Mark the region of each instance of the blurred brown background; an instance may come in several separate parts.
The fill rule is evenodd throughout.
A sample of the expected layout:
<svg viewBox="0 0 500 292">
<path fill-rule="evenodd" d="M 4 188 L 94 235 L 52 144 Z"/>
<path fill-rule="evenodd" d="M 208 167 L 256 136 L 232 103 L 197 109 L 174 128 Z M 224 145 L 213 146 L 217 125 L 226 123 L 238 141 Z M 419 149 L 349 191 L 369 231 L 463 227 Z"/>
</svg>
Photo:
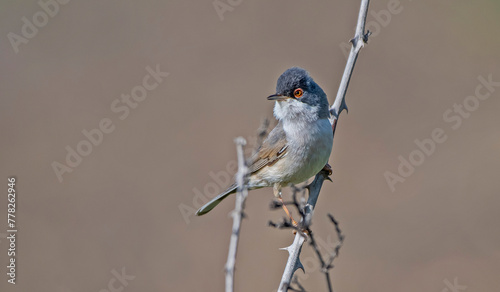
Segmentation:
<svg viewBox="0 0 500 292">
<path fill-rule="evenodd" d="M 272 116 L 272 104 L 264 98 L 273 93 L 278 76 L 290 66 L 301 66 L 308 70 L 333 101 L 346 60 L 341 45 L 353 36 L 360 1 L 307 1 L 291 0 L 223 2 L 232 9 L 218 14 L 212 1 L 74 1 L 58 5 L 58 12 L 44 20 L 42 7 L 35 1 L 1 1 L 0 6 L 0 88 L 1 102 L 0 113 L 2 198 L 0 202 L 1 234 L 5 237 L 7 176 L 17 176 L 18 262 L 17 285 L 8 284 L 6 273 L 8 241 L 0 237 L 1 291 L 35 291 L 76 292 L 109 290 L 108 283 L 127 291 L 222 291 L 231 221 L 227 216 L 234 206 L 233 197 L 202 218 L 180 212 L 197 208 L 192 204 L 198 191 L 214 192 L 215 181 L 210 174 L 224 172 L 229 161 L 235 161 L 235 136 L 253 137 L 263 118 Z M 312 226 L 321 240 L 335 242 L 334 231 L 325 214 L 334 213 L 347 237 L 332 274 L 335 291 L 452 291 L 449 284 L 457 283 L 462 291 L 498 291 L 500 262 L 499 199 L 500 150 L 500 86 L 492 86 L 491 98 L 473 103 L 479 76 L 500 81 L 499 1 L 492 0 L 399 1 L 372 1 L 368 23 L 374 34 L 358 60 L 347 96 L 349 114 L 342 113 L 330 161 L 334 169 L 333 182 L 324 186 Z M 266 222 L 282 218 L 283 211 L 269 211 L 272 192 L 267 189 L 252 192 L 248 200 L 237 262 L 236 291 L 272 291 L 276 289 L 288 254 L 277 249 L 291 244 L 292 232 L 271 229 Z M 399 156 L 406 158 L 417 148 L 414 139 L 428 139 L 435 128 L 441 128 L 447 137 L 404 182 L 396 183 L 393 193 L 383 175 L 387 171 L 398 174 Z M 51 165 L 55 161 L 66 165 L 67 145 L 73 149 L 85 138 L 81 131 L 97 128 L 102 118 L 111 119 L 114 128 L 71 173 L 64 173 L 60 183 Z M 112 103 L 141 83 L 148 73 L 147 66 L 170 74 L 123 118 L 111 110 Z M 325 282 L 310 247 L 305 247 L 302 256 L 308 274 L 299 278 L 308 291 L 325 291 Z M 23 17 L 32 22 L 34 15 L 38 17 L 38 32 L 17 45 L 17 54 L 8 36 L 11 32 L 22 38 Z M 455 130 L 457 113 L 447 111 L 467 100 L 474 109 Z M 114 274 L 123 270 L 134 279 L 122 284 Z M 454 122 L 442 119 L 447 112 Z"/>
</svg>

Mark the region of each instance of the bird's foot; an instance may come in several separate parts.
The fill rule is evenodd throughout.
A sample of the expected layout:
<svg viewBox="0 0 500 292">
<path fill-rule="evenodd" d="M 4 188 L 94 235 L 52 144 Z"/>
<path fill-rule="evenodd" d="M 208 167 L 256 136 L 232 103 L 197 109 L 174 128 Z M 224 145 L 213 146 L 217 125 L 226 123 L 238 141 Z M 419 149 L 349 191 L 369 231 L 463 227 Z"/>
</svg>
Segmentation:
<svg viewBox="0 0 500 292">
<path fill-rule="evenodd" d="M 307 238 L 309 235 L 309 230 L 307 229 L 297 229 L 293 231 L 294 236 L 296 233 L 297 235 L 297 231 L 301 232 L 302 235 Z"/>
<path fill-rule="evenodd" d="M 328 172 L 328 176 L 331 176 L 333 173 L 332 167 L 327 163 L 323 168 L 322 171 L 324 171 Z"/>
</svg>

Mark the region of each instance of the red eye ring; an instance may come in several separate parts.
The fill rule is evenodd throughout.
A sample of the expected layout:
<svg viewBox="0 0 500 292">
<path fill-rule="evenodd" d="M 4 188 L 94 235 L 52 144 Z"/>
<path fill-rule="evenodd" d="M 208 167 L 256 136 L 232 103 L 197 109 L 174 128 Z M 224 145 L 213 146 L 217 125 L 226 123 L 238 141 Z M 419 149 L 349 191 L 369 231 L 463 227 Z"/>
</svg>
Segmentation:
<svg viewBox="0 0 500 292">
<path fill-rule="evenodd" d="M 298 88 L 294 90 L 294 95 L 296 98 L 300 98 L 303 94 L 303 90 L 300 88 Z"/>
</svg>

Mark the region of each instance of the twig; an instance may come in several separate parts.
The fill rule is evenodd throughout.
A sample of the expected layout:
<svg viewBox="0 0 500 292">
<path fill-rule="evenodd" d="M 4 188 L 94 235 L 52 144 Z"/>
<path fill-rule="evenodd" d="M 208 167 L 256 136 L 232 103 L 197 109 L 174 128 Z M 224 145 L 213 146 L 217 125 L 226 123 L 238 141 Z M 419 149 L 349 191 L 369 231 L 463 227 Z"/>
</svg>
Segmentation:
<svg viewBox="0 0 500 292">
<path fill-rule="evenodd" d="M 364 46 L 368 40 L 368 37 L 372 34 L 369 31 L 365 34 L 365 26 L 366 20 L 369 4 L 369 0 L 362 0 L 358 17 L 356 32 L 354 38 L 350 41 L 352 45 L 350 52 L 342 78 L 334 103 L 330 109 L 331 116 L 332 114 L 331 121 L 332 125 L 335 125 L 334 121 L 338 120 L 340 114 L 345 108 L 347 111 L 347 106 L 345 101 L 345 97 L 347 90 L 352 74 L 359 52 Z"/>
<path fill-rule="evenodd" d="M 345 98 L 350 79 L 360 50 L 368 40 L 370 32 L 365 33 L 365 26 L 369 3 L 369 0 L 362 0 L 358 17 L 355 37 L 351 40 L 352 46 L 334 104 L 330 107 L 332 130 L 334 134 L 339 116 L 343 109 L 347 109 Z M 289 247 L 285 248 L 289 253 L 288 259 L 278 290 L 280 292 L 287 292 L 293 275 L 298 268 L 303 268 L 299 258 L 302 246 L 306 239 L 298 231 L 293 242 Z M 314 209 L 324 180 L 328 178 L 328 173 L 322 171 L 316 175 L 314 181 L 308 186 L 309 192 L 309 196 L 308 201 L 304 209 L 304 215 L 301 221 L 301 226 L 309 226 L 312 219 Z M 328 288 L 332 291 L 330 280 L 328 274 Z"/>
<path fill-rule="evenodd" d="M 296 289 L 290 286 L 288 287 L 288 291 L 301 292 L 306 292 L 305 288 L 299 283 L 297 276 L 294 276 L 292 283 L 296 285 L 298 288 Z"/>
<path fill-rule="evenodd" d="M 333 291 L 333 289 L 329 273 L 329 270 L 333 268 L 333 262 L 336 257 L 338 257 L 339 251 L 343 244 L 344 236 L 341 231 L 339 227 L 338 223 L 331 214 L 328 214 L 329 219 L 331 220 L 335 227 L 336 232 L 339 240 L 339 243 L 335 247 L 328 260 L 325 261 L 319 250 L 318 246 L 313 235 L 312 230 L 308 230 L 310 237 L 310 244 L 315 252 L 321 265 L 321 272 L 325 274 L 327 285 L 328 291 Z"/>
<path fill-rule="evenodd" d="M 333 290 L 330 277 L 329 272 L 330 267 L 328 266 L 327 265 L 322 256 L 313 235 L 312 231 L 308 231 L 311 239 L 310 244 L 315 252 L 320 262 L 321 266 L 321 272 L 325 274 L 327 285 L 328 291 L 333 291 Z"/>
<path fill-rule="evenodd" d="M 339 244 L 335 247 L 334 251 L 331 255 L 329 261 L 327 262 L 329 267 L 332 263 L 333 263 L 333 261 L 338 255 L 341 247 L 342 247 L 345 237 L 342 233 L 339 227 L 339 225 L 338 223 L 333 216 L 334 215 L 328 214 L 328 216 L 334 225 L 335 227 L 339 242 Z"/>
<path fill-rule="evenodd" d="M 242 220 L 244 216 L 244 206 L 246 198 L 248 194 L 246 183 L 248 172 L 248 168 L 245 160 L 243 148 L 246 144 L 246 140 L 240 136 L 234 140 L 237 148 L 238 166 L 238 171 L 236 175 L 236 181 L 238 185 L 238 190 L 236 195 L 235 208 L 232 212 L 233 221 L 232 232 L 230 239 L 230 241 L 227 261 L 226 264 L 226 276 L 225 280 L 226 284 L 225 292 L 232 292 L 234 289 L 234 274 L 239 235 Z"/>
<path fill-rule="evenodd" d="M 278 290 L 280 292 L 286 292 L 291 282 L 294 273 L 298 268 L 304 270 L 303 266 L 299 258 L 302 246 L 306 239 L 301 232 L 297 232 L 293 243 L 288 248 L 282 248 L 282 250 L 286 250 L 290 253 L 288 259 Z M 315 178 L 313 182 L 309 185 L 307 187 L 309 191 L 309 197 L 306 204 L 303 209 L 303 216 L 299 224 L 300 228 L 308 229 L 311 223 L 313 212 L 324 180 L 328 177 L 328 173 L 325 171 L 321 171 Z"/>
</svg>

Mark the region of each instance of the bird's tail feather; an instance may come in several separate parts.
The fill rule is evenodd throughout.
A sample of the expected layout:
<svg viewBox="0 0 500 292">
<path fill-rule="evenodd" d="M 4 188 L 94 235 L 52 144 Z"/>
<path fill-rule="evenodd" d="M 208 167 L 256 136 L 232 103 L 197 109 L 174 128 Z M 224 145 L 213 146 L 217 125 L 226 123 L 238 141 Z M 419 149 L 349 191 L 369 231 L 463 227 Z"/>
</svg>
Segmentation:
<svg viewBox="0 0 500 292">
<path fill-rule="evenodd" d="M 203 215 L 207 213 L 217 206 L 221 201 L 231 194 L 236 192 L 237 188 L 237 184 L 233 184 L 225 191 L 214 198 L 206 204 L 199 209 L 196 213 L 197 217 Z"/>
</svg>

